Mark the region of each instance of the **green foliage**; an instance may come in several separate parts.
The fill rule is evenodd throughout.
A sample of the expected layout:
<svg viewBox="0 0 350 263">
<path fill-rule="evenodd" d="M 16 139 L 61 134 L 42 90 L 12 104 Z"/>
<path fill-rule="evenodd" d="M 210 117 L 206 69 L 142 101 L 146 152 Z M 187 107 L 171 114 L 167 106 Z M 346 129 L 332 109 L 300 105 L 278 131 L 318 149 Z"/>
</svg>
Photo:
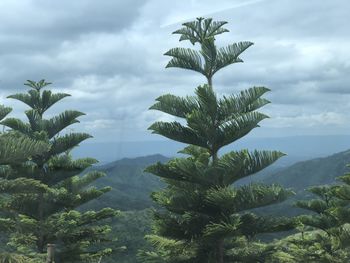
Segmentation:
<svg viewBox="0 0 350 263">
<path fill-rule="evenodd" d="M 307 231 L 306 233 L 293 235 L 274 243 L 273 254 L 272 252 L 270 258 L 274 260 L 273 262 L 283 262 L 283 259 L 288 258 L 286 259 L 291 260 L 286 262 L 310 262 L 315 263 L 319 262 L 326 263 L 337 263 L 348 262 L 350 258 L 349 250 L 348 248 L 342 249 L 335 249 L 335 244 L 338 242 L 331 236 L 329 236 L 323 232 L 317 231 Z"/>
<path fill-rule="evenodd" d="M 221 27 L 227 23 L 228 22 L 222 21 L 214 21 L 210 18 L 205 19 L 203 18 L 197 18 L 196 21 L 187 22 L 183 24 L 184 27 L 172 33 L 175 34 L 180 34 L 180 41 L 187 40 L 189 40 L 192 44 L 199 43 L 203 42 L 205 39 L 215 37 L 213 36 L 226 32 L 230 32 L 226 29 Z"/>
<path fill-rule="evenodd" d="M 229 31 L 226 29 L 221 27 L 228 22 L 220 21 L 214 21 L 210 18 L 205 19 L 203 18 L 196 18 L 198 20 L 182 24 L 184 27 L 174 32 L 174 34 L 180 34 L 180 41 L 185 40 L 189 40 L 193 45 L 197 43 L 201 44 L 201 50 L 199 51 L 187 48 L 173 48 L 164 54 L 172 57 L 166 67 L 175 67 L 192 70 L 203 74 L 208 80 L 210 85 L 212 76 L 218 71 L 223 68 L 234 63 L 243 62 L 243 61 L 239 56 L 254 43 L 246 41 L 232 44 L 218 49 L 215 45 L 215 37 L 213 36 Z"/>
<path fill-rule="evenodd" d="M 236 181 L 261 171 L 284 155 L 277 151 L 233 151 L 221 156 L 218 153 L 221 148 L 234 142 L 246 135 L 268 116 L 255 110 L 270 102 L 262 97 L 269 90 L 264 87 L 254 87 L 235 95 L 219 98 L 213 89 L 212 78 L 217 71 L 233 63 L 241 62 L 240 54 L 253 44 L 249 42 L 241 42 L 222 48 L 216 48 L 214 36 L 228 31 L 222 27 L 226 22 L 216 22 L 211 19 L 198 18 L 196 21 L 185 23 L 183 28 L 173 33 L 181 35 L 180 40 L 188 40 L 193 44 L 199 43 L 200 50 L 173 48 L 164 54 L 172 57 L 167 66 L 194 70 L 206 76 L 208 83 L 200 86 L 195 91 L 195 95 L 183 98 L 169 94 L 158 97 L 151 109 L 162 111 L 183 120 L 170 122 L 156 122 L 148 128 L 154 133 L 190 145 L 182 151 L 187 157 L 173 159 L 166 163 L 157 163 L 146 168 L 145 171 L 161 178 L 166 184 L 165 189 L 152 193 L 152 198 L 160 208 L 153 213 L 153 234 L 145 236 L 155 250 L 141 250 L 138 258 L 145 262 L 234 262 L 245 259 L 249 262 L 265 253 L 267 258 L 267 253 L 264 246 L 253 242 L 256 235 L 260 233 L 281 231 L 293 228 L 296 223 L 286 218 L 272 218 L 255 214 L 252 209 L 275 204 L 283 201 L 294 193 L 277 185 L 250 184 L 239 187 L 232 186 Z M 245 251 L 243 247 L 250 247 L 249 251 Z M 243 244 L 240 240 L 246 240 Z"/>
<path fill-rule="evenodd" d="M 67 133 L 63 130 L 73 124 L 79 122 L 77 118 L 85 114 L 78 111 L 67 110 L 60 114 L 49 119 L 45 119 L 43 114 L 56 103 L 70 95 L 62 93 L 53 93 L 49 90 L 44 90 L 50 83 L 42 80 L 38 82 L 29 81 L 25 84 L 31 89 L 25 94 L 16 94 L 8 97 L 21 101 L 31 108 L 25 112 L 28 122 L 13 118 L 8 118 L 0 122 L 12 130 L 1 136 L 0 140 L 5 140 L 0 149 L 0 164 L 6 165 L 0 171 L 0 208 L 12 223 L 7 225 L 10 230 L 9 246 L 20 254 L 35 255 L 45 253 L 47 244 L 52 243 L 56 244 L 56 262 L 86 262 L 100 257 L 112 252 L 111 247 L 97 244 L 102 244 L 109 240 L 110 226 L 102 224 L 104 220 L 117 216 L 116 210 L 107 208 L 97 211 L 82 212 L 75 209 L 88 202 L 99 197 L 110 190 L 110 187 L 93 188 L 90 184 L 106 174 L 92 170 L 81 176 L 83 171 L 98 162 L 91 158 L 73 160 L 69 151 L 91 136 L 84 133 Z M 10 110 L 6 108 L 0 108 L 0 114 L 4 117 Z"/>
<path fill-rule="evenodd" d="M 20 193 L 44 192 L 47 190 L 47 186 L 43 185 L 38 181 L 32 179 L 22 178 L 17 178 L 14 180 L 8 180 L 6 176 L 10 175 L 9 165 L 17 165 L 21 163 L 30 161 L 33 157 L 48 151 L 49 149 L 49 145 L 43 142 L 36 141 L 20 134 L 15 132 L 0 133 L 0 166 L 1 174 L 6 177 L 0 178 L 0 197 L 5 194 L 6 195 Z M 38 255 L 35 255 L 34 258 L 21 255 L 17 253 L 0 252 L 0 262 L 7 263 L 37 263 L 42 261 Z M 9 218 L 0 218 L 0 231 L 14 231 L 14 226 L 13 221 Z M 0 105 L 0 120 L 6 117 L 7 114 L 11 112 L 11 108 Z M 1 206 L 4 202 L 3 198 L 0 198 L 0 204 Z"/>
<path fill-rule="evenodd" d="M 348 194 L 347 196 L 350 181 L 349 174 L 347 174 L 338 178 L 344 184 L 328 186 L 330 185 L 310 187 L 309 191 L 317 198 L 309 200 L 296 202 L 297 207 L 308 210 L 313 214 L 298 216 L 300 234 L 289 237 L 276 243 L 276 250 L 281 249 L 293 259 L 305 262 L 348 262 L 350 259 L 350 212 Z"/>
<path fill-rule="evenodd" d="M 47 143 L 34 140 L 22 135 L 17 132 L 8 132 L 0 134 L 0 165 L 15 164 L 30 160 L 33 157 L 41 153 L 47 152 L 49 150 L 49 146 Z M 11 108 L 0 105 L 0 120 L 6 117 L 12 110 Z"/>
<path fill-rule="evenodd" d="M 37 256 L 36 258 L 32 258 L 17 254 L 13 253 L 0 253 L 0 263 L 42 263 L 44 259 L 43 257 Z"/>
</svg>

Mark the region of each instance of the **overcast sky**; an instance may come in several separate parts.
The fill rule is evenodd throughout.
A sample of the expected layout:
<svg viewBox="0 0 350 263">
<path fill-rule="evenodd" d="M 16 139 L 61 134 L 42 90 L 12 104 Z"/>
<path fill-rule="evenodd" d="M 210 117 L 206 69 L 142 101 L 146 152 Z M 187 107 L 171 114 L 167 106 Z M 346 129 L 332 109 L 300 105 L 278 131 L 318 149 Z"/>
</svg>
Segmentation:
<svg viewBox="0 0 350 263">
<path fill-rule="evenodd" d="M 246 40 L 256 43 L 241 56 L 245 62 L 227 67 L 214 77 L 214 87 L 220 95 L 234 93 L 255 85 L 265 85 L 272 90 L 266 97 L 273 102 L 261 110 L 272 118 L 262 121 L 261 127 L 252 132 L 251 136 L 282 136 L 312 134 L 350 134 L 350 31 L 349 22 L 350 0 L 258 0 L 252 1 L 244 0 L 198 0 L 175 1 L 153 0 L 100 0 L 62 0 L 58 1 L 36 0 L 0 0 L 0 103 L 15 108 L 11 116 L 22 117 L 26 108 L 19 103 L 5 98 L 10 94 L 26 91 L 25 79 L 38 80 L 43 78 L 53 83 L 52 88 L 56 91 L 68 93 L 72 95 L 47 113 L 51 115 L 67 109 L 76 109 L 86 113 L 79 124 L 71 127 L 76 131 L 89 132 L 95 137 L 94 141 L 129 141 L 162 139 L 146 130 L 155 120 L 169 120 L 167 116 L 155 111 L 148 110 L 155 98 L 165 93 L 180 95 L 192 95 L 195 88 L 206 81 L 204 77 L 196 73 L 174 68 L 164 69 L 169 58 L 162 55 L 170 48 L 187 44 L 178 41 L 178 35 L 170 34 L 185 22 L 201 16 L 230 22 L 225 26 L 231 31 L 217 37 L 218 46 Z"/>
</svg>

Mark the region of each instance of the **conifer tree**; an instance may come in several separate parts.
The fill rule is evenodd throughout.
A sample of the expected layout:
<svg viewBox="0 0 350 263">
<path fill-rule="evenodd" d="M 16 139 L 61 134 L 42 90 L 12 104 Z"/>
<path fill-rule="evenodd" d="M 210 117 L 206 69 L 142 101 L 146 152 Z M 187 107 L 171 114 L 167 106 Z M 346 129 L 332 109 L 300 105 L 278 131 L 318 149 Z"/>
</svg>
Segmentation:
<svg viewBox="0 0 350 263">
<path fill-rule="evenodd" d="M 338 209 L 335 210 L 333 214 L 339 219 L 341 223 L 346 224 L 350 224 L 350 206 L 349 208 L 350 202 L 350 173 L 346 173 L 345 175 L 338 177 L 338 180 L 342 183 L 339 185 L 335 185 L 331 187 L 334 197 L 337 198 L 342 201 L 343 205 L 342 206 L 338 205 Z M 347 167 L 350 167 L 350 165 L 347 165 Z"/>
<path fill-rule="evenodd" d="M 18 178 L 15 180 L 8 180 L 7 175 L 11 172 L 8 165 L 17 165 L 30 160 L 32 156 L 38 155 L 48 151 L 49 147 L 47 144 L 39 141 L 35 141 L 25 136 L 11 132 L 5 132 L 0 134 L 0 207 L 6 196 L 12 193 L 27 193 L 45 190 L 47 187 L 36 180 L 24 178 Z M 30 258 L 14 253 L 0 252 L 0 263 L 27 263 L 32 262 Z M 13 228 L 13 224 L 10 219 L 0 213 L 0 236 L 4 238 L 3 234 Z M 0 121 L 11 111 L 11 108 L 0 105 Z M 3 249 L 5 244 L 0 245 Z"/>
<path fill-rule="evenodd" d="M 334 216 L 339 220 L 340 224 L 339 230 L 335 233 L 339 241 L 339 246 L 342 250 L 350 262 L 350 172 L 344 175 L 339 177 L 338 178 L 342 184 L 338 185 L 332 186 L 332 192 L 337 199 L 339 199 L 342 205 L 338 205 L 332 212 L 333 216 Z M 350 165 L 347 166 L 350 167 Z"/>
<path fill-rule="evenodd" d="M 29 160 L 31 156 L 35 156 L 48 150 L 48 145 L 44 143 L 39 141 L 35 141 L 25 136 L 11 132 L 12 133 L 4 132 L 0 134 L 0 165 L 4 165 L 20 163 Z M 2 120 L 11 112 L 11 108 L 0 105 L 0 120 Z"/>
<path fill-rule="evenodd" d="M 292 242 L 298 247 L 289 251 L 289 253 L 310 262 L 344 262 L 350 260 L 350 207 L 350 174 L 338 177 L 343 184 L 337 185 L 328 185 L 311 187 L 309 191 L 314 194 L 316 198 L 309 200 L 298 201 L 296 205 L 301 208 L 311 211 L 313 214 L 299 216 L 299 219 L 302 224 L 308 227 L 308 231 L 306 237 L 304 235 L 300 238 L 293 238 L 288 242 Z"/>
<path fill-rule="evenodd" d="M 1 205 L 1 209 L 12 216 L 14 231 L 12 231 L 10 243 L 20 252 L 28 254 L 35 253 L 45 253 L 47 244 L 52 243 L 56 245 L 56 262 L 85 262 L 110 252 L 110 248 L 97 248 L 96 244 L 107 240 L 107 235 L 110 230 L 108 225 L 101 224 L 103 220 L 115 216 L 117 212 L 109 208 L 105 208 L 99 211 L 90 211 L 82 212 L 75 209 L 109 191 L 109 187 L 97 189 L 89 184 L 105 175 L 101 172 L 93 171 L 80 175 L 84 170 L 97 162 L 94 158 L 86 158 L 73 160 L 69 152 L 80 143 L 91 137 L 88 133 L 65 132 L 65 128 L 78 122 L 78 118 L 85 114 L 74 110 L 67 110 L 56 116 L 46 119 L 44 117 L 46 111 L 62 99 L 71 95 L 63 93 L 54 93 L 46 89 L 49 83 L 42 80 L 38 82 L 29 81 L 25 84 L 31 89 L 26 93 L 15 94 L 8 97 L 23 102 L 31 108 L 25 112 L 28 122 L 15 118 L 7 118 L 0 123 L 12 129 L 12 131 L 49 145 L 49 150 L 33 156 L 30 161 L 17 165 L 10 165 L 12 171 L 6 178 L 14 182 L 20 178 L 34 179 L 46 188 L 34 192 L 24 193 L 12 192 Z"/>
<path fill-rule="evenodd" d="M 167 185 L 165 189 L 152 194 L 152 198 L 161 208 L 154 212 L 154 234 L 146 237 L 154 247 L 154 251 L 140 251 L 139 258 L 145 262 L 213 262 L 217 263 L 228 262 L 242 262 L 242 256 L 235 253 L 242 238 L 249 241 L 261 233 L 278 231 L 292 227 L 292 222 L 279 218 L 272 218 L 255 214 L 252 209 L 274 204 L 285 200 L 292 192 L 276 185 L 250 184 L 239 187 L 233 186 L 236 181 L 256 173 L 268 166 L 285 154 L 277 151 L 256 151 L 241 150 L 219 155 L 220 149 L 238 140 L 249 133 L 253 129 L 267 116 L 256 110 L 270 102 L 262 97 L 269 89 L 262 87 L 252 87 L 237 94 L 219 98 L 213 88 L 213 77 L 216 72 L 229 65 L 243 61 L 239 56 L 254 43 L 248 42 L 239 42 L 217 49 L 215 37 L 220 34 L 229 31 L 223 27 L 227 22 L 199 18 L 192 22 L 184 23 L 182 28 L 173 33 L 180 35 L 180 41 L 188 40 L 194 45 L 199 44 L 200 51 L 188 48 L 174 48 L 165 53 L 172 60 L 165 66 L 192 70 L 206 76 L 207 83 L 198 87 L 195 91 L 195 96 L 180 97 L 168 94 L 159 97 L 150 109 L 158 110 L 176 117 L 183 121 L 163 122 L 156 122 L 149 128 L 152 132 L 189 145 L 181 152 L 189 157 L 171 159 L 168 163 L 156 163 L 145 170 L 163 179 Z"/>
<path fill-rule="evenodd" d="M 8 177 L 11 172 L 10 165 L 17 165 L 29 161 L 32 157 L 48 151 L 49 145 L 43 142 L 33 140 L 27 137 L 14 132 L 4 132 L 0 134 L 0 204 L 2 203 L 5 195 L 13 193 L 20 193 L 18 192 L 27 193 L 33 191 L 45 190 L 47 188 L 36 180 L 25 178 L 18 178 L 15 180 L 9 180 Z M 0 218 L 0 232 L 11 227 L 11 221 L 7 218 Z M 0 121 L 13 109 L 0 105 Z"/>
</svg>

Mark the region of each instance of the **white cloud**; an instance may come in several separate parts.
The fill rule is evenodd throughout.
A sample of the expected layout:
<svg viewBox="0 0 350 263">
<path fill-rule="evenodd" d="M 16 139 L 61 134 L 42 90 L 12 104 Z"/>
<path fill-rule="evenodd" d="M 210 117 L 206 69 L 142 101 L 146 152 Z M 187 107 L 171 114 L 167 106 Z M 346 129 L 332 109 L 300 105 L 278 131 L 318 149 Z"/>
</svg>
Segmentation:
<svg viewBox="0 0 350 263">
<path fill-rule="evenodd" d="M 315 128 L 320 128 L 328 126 L 340 126 L 344 124 L 344 122 L 349 121 L 349 118 L 344 114 L 333 112 L 324 112 L 316 114 L 303 114 L 295 116 L 282 116 L 276 117 L 272 119 L 265 123 L 265 126 L 271 128 L 271 127 L 280 128 L 292 127 Z"/>
</svg>

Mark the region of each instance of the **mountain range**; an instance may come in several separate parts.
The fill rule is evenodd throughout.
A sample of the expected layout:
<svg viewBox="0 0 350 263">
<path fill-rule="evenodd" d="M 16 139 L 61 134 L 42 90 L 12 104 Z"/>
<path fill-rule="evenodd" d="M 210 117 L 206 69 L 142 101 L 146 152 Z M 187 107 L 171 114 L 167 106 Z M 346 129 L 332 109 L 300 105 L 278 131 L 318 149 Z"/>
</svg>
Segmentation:
<svg viewBox="0 0 350 263">
<path fill-rule="evenodd" d="M 159 154 L 142 157 L 132 158 L 126 158 L 110 163 L 94 167 L 96 169 L 105 172 L 107 176 L 96 181 L 97 186 L 103 186 L 108 185 L 112 187 L 112 191 L 103 196 L 94 203 L 90 203 L 89 206 L 94 206 L 98 204 L 101 206 L 110 206 L 122 210 L 141 210 L 152 206 L 152 202 L 149 196 L 151 192 L 160 189 L 163 185 L 159 178 L 143 172 L 145 167 L 158 161 L 165 162 L 169 160 L 169 158 Z M 237 182 L 238 185 L 255 182 L 259 182 L 269 184 L 275 183 L 291 189 L 297 194 L 291 200 L 306 198 L 310 195 L 306 190 L 311 186 L 318 185 L 336 183 L 336 177 L 343 175 L 348 170 L 346 166 L 350 161 L 350 151 L 345 151 L 328 156 L 299 162 L 287 167 L 277 166 L 271 166 L 256 174 Z M 290 211 L 289 212 L 293 211 L 293 207 Z"/>
<path fill-rule="evenodd" d="M 111 207 L 123 210 L 121 216 L 112 220 L 113 235 L 119 238 L 116 245 L 125 246 L 128 248 L 121 254 L 117 254 L 105 259 L 108 262 L 115 262 L 115 257 L 118 257 L 118 262 L 128 263 L 135 262 L 138 249 L 148 247 L 143 237 L 150 232 L 152 201 L 149 196 L 151 192 L 155 191 L 163 187 L 163 183 L 155 176 L 143 172 L 145 167 L 158 161 L 163 162 L 167 162 L 169 158 L 159 154 L 133 158 L 125 158 L 112 162 L 98 166 L 92 168 L 105 172 L 106 176 L 100 179 L 96 182 L 97 186 L 111 186 L 112 190 L 98 199 L 90 202 L 82 209 L 97 209 L 103 207 Z M 349 169 L 345 166 L 350 162 L 350 151 L 344 151 L 326 157 L 322 157 L 295 163 L 290 166 L 286 167 L 282 165 L 274 165 L 256 174 L 237 182 L 238 185 L 255 182 L 260 182 L 269 184 L 276 183 L 292 189 L 297 194 L 284 202 L 273 206 L 261 207 L 258 213 L 292 216 L 307 212 L 293 206 L 294 202 L 299 199 L 304 199 L 312 197 L 306 190 L 309 186 L 336 183 L 336 177 L 343 175 Z M 271 239 L 276 238 L 275 235 L 265 237 Z"/>
<path fill-rule="evenodd" d="M 313 135 L 311 136 L 268 137 L 259 137 L 247 136 L 237 141 L 233 144 L 222 149 L 222 153 L 232 150 L 245 148 L 252 150 L 256 149 L 277 150 L 284 152 L 287 156 L 278 161 L 276 165 L 285 167 L 297 162 L 314 158 L 327 156 L 332 154 L 350 149 L 350 135 L 330 135 L 324 136 Z M 122 158 L 134 158 L 144 156 L 152 155 L 156 153 L 169 157 L 176 156 L 178 151 L 185 147 L 184 144 L 168 140 L 157 140 L 159 141 L 117 142 L 89 142 L 83 143 L 72 151 L 74 157 L 84 157 L 88 156 L 98 159 L 102 164 L 106 164 Z"/>
</svg>

